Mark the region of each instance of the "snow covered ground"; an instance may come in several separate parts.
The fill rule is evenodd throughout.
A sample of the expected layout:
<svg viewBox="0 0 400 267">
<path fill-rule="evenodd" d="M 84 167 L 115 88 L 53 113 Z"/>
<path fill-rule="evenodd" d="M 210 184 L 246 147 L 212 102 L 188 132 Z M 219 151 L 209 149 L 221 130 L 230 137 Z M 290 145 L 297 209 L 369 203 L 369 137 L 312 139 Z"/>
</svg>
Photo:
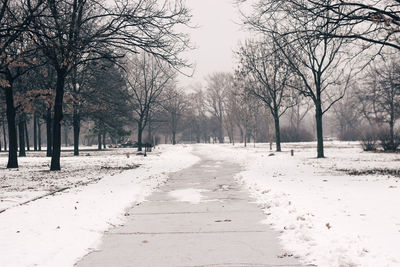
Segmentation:
<svg viewBox="0 0 400 267">
<path fill-rule="evenodd" d="M 363 152 L 358 143 L 328 142 L 326 146 L 326 159 L 316 159 L 315 143 L 283 144 L 284 153 L 271 152 L 268 144 L 259 144 L 245 148 L 241 145 L 195 145 L 195 151 L 212 157 L 216 160 L 227 160 L 239 163 L 243 168 L 236 178 L 248 188 L 265 211 L 266 219 L 261 222 L 270 225 L 281 234 L 281 242 L 288 252 L 287 257 L 299 257 L 306 263 L 321 266 L 400 266 L 400 254 L 398 250 L 400 243 L 400 193 L 399 174 L 400 154 Z M 147 157 L 136 156 L 133 149 L 115 149 L 102 152 L 86 151 L 79 157 L 72 157 L 70 152 L 63 154 L 61 172 L 48 172 L 49 159 L 42 154 L 28 153 L 28 157 L 19 159 L 20 170 L 0 169 L 0 210 L 9 208 L 0 215 L 0 266 L 71 266 L 90 250 L 98 246 L 103 232 L 115 225 L 123 223 L 125 209 L 135 203 L 139 203 L 158 186 L 166 181 L 168 173 L 188 167 L 199 160 L 191 152 L 192 146 L 162 146 Z M 201 192 L 176 190 L 170 194 L 179 201 L 201 202 Z M 19 206 L 18 204 L 30 199 L 67 186 L 71 189 Z M 0 166 L 5 166 L 7 158 L 3 152 L 0 158 Z M 289 155 L 292 148 L 295 156 Z"/>
<path fill-rule="evenodd" d="M 98 246 L 103 232 L 116 225 L 123 223 L 124 219 L 124 210 L 135 203 L 139 203 L 156 188 L 167 180 L 167 173 L 186 168 L 197 162 L 199 158 L 190 153 L 192 148 L 188 146 L 163 146 L 144 157 L 135 155 L 135 149 L 117 149 L 101 152 L 83 152 L 81 157 L 73 157 L 67 152 L 62 159 L 62 172 L 48 172 L 49 159 L 40 154 L 29 153 L 27 158 L 19 158 L 20 170 L 12 170 L 0 169 L 0 195 L 1 203 L 0 210 L 9 208 L 0 215 L 0 266 L 71 266 L 81 257 Z M 30 199 L 64 187 L 71 189 L 19 206 L 18 204 Z M 5 166 L 7 158 L 3 156 L 0 160 L 0 166 Z"/>
<path fill-rule="evenodd" d="M 129 156 L 137 154 L 134 149 L 114 149 L 103 151 L 98 151 L 89 147 L 83 147 L 79 157 L 73 157 L 72 150 L 62 151 L 62 170 L 58 172 L 49 172 L 50 158 L 45 156 L 46 151 L 36 152 L 27 152 L 27 157 L 18 158 L 19 164 L 19 169 L 6 169 L 7 161 L 7 152 L 0 153 L 0 210 L 11 207 L 38 196 L 67 187 L 75 187 L 90 183 L 95 183 L 105 175 L 113 175 L 129 169 L 133 169 L 138 167 L 142 159 Z"/>
<path fill-rule="evenodd" d="M 400 154 L 363 152 L 358 143 L 336 142 L 326 142 L 326 159 L 316 159 L 316 143 L 283 144 L 284 152 L 276 153 L 269 150 L 269 145 L 259 145 L 255 148 L 251 145 L 246 148 L 240 145 L 199 145 L 197 150 L 218 160 L 236 161 L 243 166 L 243 170 L 236 178 L 250 189 L 257 201 L 264 209 L 267 219 L 260 223 L 267 223 L 281 233 L 281 242 L 287 250 L 292 252 L 287 256 L 300 257 L 307 263 L 322 266 L 400 266 L 400 188 L 398 172 L 400 163 Z M 290 155 L 290 149 L 294 149 L 294 157 Z"/>
</svg>

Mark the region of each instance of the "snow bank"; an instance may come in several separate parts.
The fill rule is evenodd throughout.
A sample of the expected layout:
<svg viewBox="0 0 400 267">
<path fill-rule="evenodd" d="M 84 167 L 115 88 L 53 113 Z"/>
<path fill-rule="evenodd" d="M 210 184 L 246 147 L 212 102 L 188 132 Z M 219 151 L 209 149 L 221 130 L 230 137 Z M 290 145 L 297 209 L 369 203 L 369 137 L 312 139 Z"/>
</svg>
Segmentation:
<svg viewBox="0 0 400 267">
<path fill-rule="evenodd" d="M 264 209 L 269 224 L 280 233 L 281 242 L 285 248 L 308 264 L 314 264 L 318 266 L 400 266 L 400 254 L 398 250 L 400 243 L 400 191 L 399 178 L 394 176 L 372 175 L 351 176 L 342 170 L 366 170 L 378 168 L 398 169 L 400 154 L 372 153 L 365 153 L 355 143 L 327 143 L 326 159 L 316 159 L 316 150 L 314 144 L 284 144 L 286 152 L 272 153 L 267 145 L 255 148 L 223 145 L 213 146 L 199 146 L 200 151 L 217 160 L 227 160 L 239 162 L 245 168 L 236 178 L 246 186 Z M 294 158 L 290 156 L 290 148 L 295 150 Z"/>
<path fill-rule="evenodd" d="M 192 147 L 184 146 L 161 146 L 162 153 L 151 153 L 147 158 L 131 156 L 129 160 L 139 163 L 141 167 L 105 177 L 96 183 L 75 188 L 63 193 L 52 196 L 21 206 L 10 209 L 0 215 L 0 266 L 71 266 L 81 257 L 99 245 L 103 232 L 112 227 L 124 222 L 124 210 L 134 204 L 143 201 L 153 190 L 166 181 L 168 172 L 173 172 L 189 167 L 200 159 L 190 153 Z"/>
</svg>

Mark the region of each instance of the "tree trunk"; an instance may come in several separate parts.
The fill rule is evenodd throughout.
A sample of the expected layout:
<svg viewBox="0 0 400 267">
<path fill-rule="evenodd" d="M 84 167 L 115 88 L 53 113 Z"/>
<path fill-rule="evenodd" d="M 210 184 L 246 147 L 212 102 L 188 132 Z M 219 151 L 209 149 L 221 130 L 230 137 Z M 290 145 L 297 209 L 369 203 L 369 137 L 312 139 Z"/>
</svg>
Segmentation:
<svg viewBox="0 0 400 267">
<path fill-rule="evenodd" d="M 24 128 L 26 140 L 26 143 L 27 151 L 30 151 L 30 149 L 29 134 L 27 125 L 27 121 L 25 118 L 24 123 Z"/>
<path fill-rule="evenodd" d="M 24 121 L 21 120 L 18 124 L 19 142 L 19 157 L 24 157 L 26 156 L 25 147 L 25 140 L 24 133 L 25 133 Z"/>
<path fill-rule="evenodd" d="M 172 131 L 172 144 L 175 145 L 176 145 L 176 132 L 174 131 Z"/>
<path fill-rule="evenodd" d="M 395 150 L 394 139 L 394 123 L 392 122 L 388 123 L 390 124 L 390 144 L 391 150 Z"/>
<path fill-rule="evenodd" d="M 240 132 L 240 142 L 244 142 L 244 135 L 243 130 L 240 126 L 239 128 Z"/>
<path fill-rule="evenodd" d="M 247 138 L 248 134 L 247 133 L 247 129 L 245 129 L 244 135 L 245 133 L 244 138 L 244 147 L 247 147 Z"/>
<path fill-rule="evenodd" d="M 94 136 L 90 137 L 89 137 L 87 141 L 88 142 L 88 146 L 92 146 L 94 142 Z"/>
<path fill-rule="evenodd" d="M 33 135 L 34 147 L 34 151 L 37 151 L 37 116 L 35 112 L 33 119 L 34 119 L 33 122 Z"/>
<path fill-rule="evenodd" d="M 46 132 L 47 140 L 46 138 L 47 146 L 47 150 L 46 155 L 47 157 L 51 157 L 52 155 L 52 124 L 53 120 L 52 119 L 51 108 L 48 108 L 47 112 L 46 123 Z"/>
<path fill-rule="evenodd" d="M 280 125 L 279 116 L 274 116 L 275 128 L 275 136 L 276 146 L 276 150 L 277 152 L 281 152 L 281 146 L 280 129 Z"/>
<path fill-rule="evenodd" d="M 7 141 L 6 134 L 5 123 L 3 119 L 2 124 L 3 131 L 4 147 L 4 151 L 7 151 Z"/>
<path fill-rule="evenodd" d="M 116 144 L 116 140 L 114 140 L 114 139 L 110 134 L 111 144 Z"/>
<path fill-rule="evenodd" d="M 41 142 L 42 144 L 41 136 L 41 127 L 40 120 L 41 119 L 37 118 L 37 126 L 38 134 L 37 132 L 38 136 L 38 150 L 41 151 Z"/>
<path fill-rule="evenodd" d="M 63 118 L 63 112 L 62 108 L 64 91 L 65 76 L 66 76 L 65 72 L 59 71 L 58 70 L 57 77 L 56 92 L 54 109 L 53 130 L 53 136 L 52 140 L 53 146 L 52 156 L 50 170 L 55 171 L 61 170 L 60 162 L 61 150 L 61 122 Z"/>
<path fill-rule="evenodd" d="M 101 150 L 102 148 L 101 134 L 99 132 L 97 136 L 98 138 L 98 150 Z"/>
<path fill-rule="evenodd" d="M 74 148 L 74 156 L 78 156 L 79 154 L 79 145 L 80 127 L 80 115 L 77 110 L 77 108 L 78 107 L 74 106 L 73 115 L 73 130 Z"/>
<path fill-rule="evenodd" d="M 153 138 L 152 137 L 152 126 L 151 119 L 149 116 L 148 123 L 148 142 L 151 143 L 152 143 Z"/>
<path fill-rule="evenodd" d="M 324 154 L 323 135 L 323 128 L 322 121 L 323 115 L 322 110 L 321 103 L 317 103 L 316 106 L 316 121 L 317 139 L 317 158 L 324 158 Z"/>
<path fill-rule="evenodd" d="M 224 143 L 223 133 L 223 129 L 222 122 L 218 128 L 218 139 L 219 143 Z"/>
<path fill-rule="evenodd" d="M 142 151 L 142 140 L 143 128 L 142 123 L 140 120 L 138 123 L 138 132 L 137 139 L 138 147 L 138 151 Z"/>
<path fill-rule="evenodd" d="M 228 135 L 229 143 L 230 144 L 232 144 L 232 137 L 231 132 L 229 126 L 228 126 L 226 130 Z"/>
<path fill-rule="evenodd" d="M 104 132 L 102 136 L 103 138 L 103 142 L 102 140 L 103 145 L 103 149 L 106 149 L 106 132 Z"/>
<path fill-rule="evenodd" d="M 18 149 L 17 138 L 17 134 L 15 118 L 16 114 L 14 103 L 13 91 L 12 87 L 6 87 L 5 89 L 6 101 L 6 112 L 8 127 L 8 132 L 9 148 L 8 161 L 7 168 L 18 168 L 18 164 L 17 153 Z"/>
<path fill-rule="evenodd" d="M 194 132 L 196 133 L 196 142 L 199 143 L 201 142 L 201 135 L 199 131 Z"/>
<path fill-rule="evenodd" d="M 234 127 L 233 125 L 232 128 L 232 133 L 231 131 L 232 139 L 232 144 L 234 147 L 235 143 L 234 130 L 233 126 Z"/>
<path fill-rule="evenodd" d="M 65 124 L 63 128 L 64 130 L 64 143 L 65 147 L 68 147 L 69 143 L 68 142 L 68 126 L 66 125 Z"/>
<path fill-rule="evenodd" d="M 392 111 L 390 115 L 390 119 L 389 123 L 390 129 L 389 127 L 390 135 L 390 149 L 394 151 L 396 149 L 395 144 L 394 126 L 395 119 L 394 118 L 394 108 L 392 108 Z"/>
</svg>

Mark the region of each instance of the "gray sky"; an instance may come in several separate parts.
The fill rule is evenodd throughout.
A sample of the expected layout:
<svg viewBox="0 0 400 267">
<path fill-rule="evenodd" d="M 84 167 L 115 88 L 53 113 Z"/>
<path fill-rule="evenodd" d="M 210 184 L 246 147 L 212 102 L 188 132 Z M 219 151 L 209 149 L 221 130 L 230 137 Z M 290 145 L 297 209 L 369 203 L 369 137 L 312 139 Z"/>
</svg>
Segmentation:
<svg viewBox="0 0 400 267">
<path fill-rule="evenodd" d="M 240 31 L 240 25 L 237 25 L 240 21 L 237 9 L 232 3 L 233 0 L 186 0 L 187 7 L 191 9 L 193 17 L 192 24 L 200 26 L 197 29 L 190 30 L 192 43 L 197 48 L 189 53 L 188 58 L 196 65 L 195 72 L 192 78 L 187 78 L 182 75 L 179 80 L 181 86 L 186 88 L 193 84 L 200 82 L 202 83 L 207 75 L 216 71 L 232 71 L 234 64 L 233 51 L 237 46 L 240 39 L 243 39 L 244 33 Z"/>
</svg>

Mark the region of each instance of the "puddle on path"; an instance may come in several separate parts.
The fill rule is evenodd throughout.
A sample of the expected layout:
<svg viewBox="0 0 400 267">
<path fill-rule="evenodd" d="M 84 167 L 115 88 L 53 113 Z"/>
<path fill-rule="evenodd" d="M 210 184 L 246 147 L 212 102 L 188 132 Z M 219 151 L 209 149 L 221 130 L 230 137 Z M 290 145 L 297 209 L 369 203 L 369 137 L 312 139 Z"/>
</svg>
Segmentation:
<svg viewBox="0 0 400 267">
<path fill-rule="evenodd" d="M 204 164 L 199 166 L 202 168 L 211 168 L 215 166 Z"/>
<path fill-rule="evenodd" d="M 209 191 L 210 190 L 201 189 L 187 188 L 189 189 L 184 189 L 176 190 L 169 192 L 168 195 L 176 199 L 177 201 L 188 202 L 192 204 L 197 204 L 201 202 L 204 197 L 204 196 L 200 193 Z"/>
</svg>

